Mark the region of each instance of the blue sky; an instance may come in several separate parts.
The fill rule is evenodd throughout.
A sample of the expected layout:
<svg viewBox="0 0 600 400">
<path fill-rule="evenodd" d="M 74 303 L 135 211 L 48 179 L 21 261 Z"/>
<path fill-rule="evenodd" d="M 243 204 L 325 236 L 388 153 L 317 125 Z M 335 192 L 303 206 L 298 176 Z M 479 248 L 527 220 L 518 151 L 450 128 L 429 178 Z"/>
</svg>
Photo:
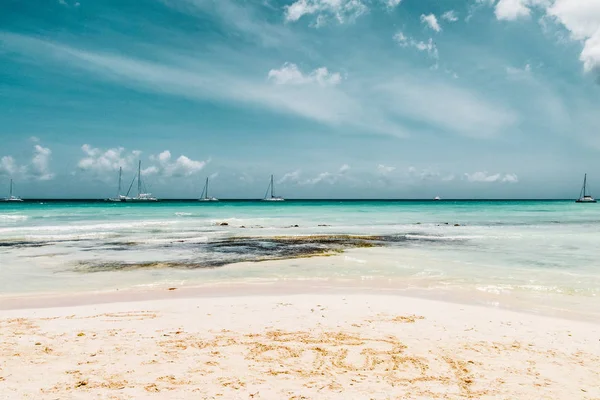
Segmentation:
<svg viewBox="0 0 600 400">
<path fill-rule="evenodd" d="M 0 181 L 4 186 L 12 176 L 22 197 L 106 197 L 114 194 L 119 166 L 124 168 L 125 180 L 132 178 L 138 159 L 142 160 L 146 182 L 158 198 L 199 196 L 205 176 L 212 176 L 212 196 L 256 198 L 263 196 L 271 173 L 275 173 L 279 194 L 292 198 L 428 198 L 437 195 L 448 198 L 571 198 L 578 194 L 584 171 L 590 174 L 590 187 L 600 189 L 600 2 L 594 0 L 257 0 L 2 0 L 0 7 Z"/>
</svg>

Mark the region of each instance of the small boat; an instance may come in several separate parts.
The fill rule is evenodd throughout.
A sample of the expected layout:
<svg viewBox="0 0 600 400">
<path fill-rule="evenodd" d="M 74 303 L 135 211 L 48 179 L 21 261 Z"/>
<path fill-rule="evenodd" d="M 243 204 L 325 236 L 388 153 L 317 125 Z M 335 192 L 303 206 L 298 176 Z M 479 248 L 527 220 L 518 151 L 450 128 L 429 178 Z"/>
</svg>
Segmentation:
<svg viewBox="0 0 600 400">
<path fill-rule="evenodd" d="M 152 196 L 152 194 L 145 191 L 141 177 L 141 161 L 139 161 L 138 166 L 138 172 L 137 176 L 133 179 L 131 183 L 128 191 L 123 201 L 128 202 L 157 202 L 158 200 L 157 198 Z M 128 197 L 134 182 L 137 178 L 137 191 L 138 193 L 136 197 Z"/>
<path fill-rule="evenodd" d="M 16 196 L 13 195 L 13 181 L 11 178 L 10 183 L 9 195 L 8 197 L 1 200 L 1 201 L 6 202 L 21 202 L 23 201 L 20 197 Z"/>
<path fill-rule="evenodd" d="M 284 201 L 284 198 L 277 196 L 274 195 L 274 182 L 273 175 L 271 175 L 270 183 L 268 188 L 263 199 L 263 201 Z M 270 191 L 270 196 L 269 194 Z"/>
<path fill-rule="evenodd" d="M 587 174 L 584 175 L 584 180 L 582 189 L 580 194 L 580 198 L 575 202 L 577 203 L 595 203 L 597 202 L 591 195 L 587 194 Z"/>
<path fill-rule="evenodd" d="M 113 202 L 124 202 L 127 200 L 127 196 L 121 195 L 122 181 L 122 167 L 120 167 L 119 172 L 118 188 L 117 195 L 116 197 L 107 199 L 106 201 Z"/>
<path fill-rule="evenodd" d="M 208 202 L 214 202 L 219 201 L 217 198 L 213 197 L 209 197 L 208 192 L 209 183 L 209 179 L 207 176 L 205 185 L 204 187 L 200 198 L 199 201 Z"/>
<path fill-rule="evenodd" d="M 440 196 L 435 196 L 433 200 L 436 201 L 440 201 L 441 200 Z"/>
</svg>

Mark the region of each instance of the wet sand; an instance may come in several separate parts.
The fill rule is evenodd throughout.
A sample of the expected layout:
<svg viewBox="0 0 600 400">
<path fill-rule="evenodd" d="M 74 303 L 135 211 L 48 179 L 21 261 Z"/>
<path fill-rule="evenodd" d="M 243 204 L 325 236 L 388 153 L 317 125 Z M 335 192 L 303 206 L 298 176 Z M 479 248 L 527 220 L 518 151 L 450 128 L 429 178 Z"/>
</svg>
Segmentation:
<svg viewBox="0 0 600 400">
<path fill-rule="evenodd" d="M 213 399 L 464 399 L 600 399 L 600 324 L 538 316 L 497 309 L 382 294 L 322 294 L 318 295 L 234 296 L 198 297 L 0 311 L 0 397 L 42 399 L 138 399 L 142 398 Z"/>
</svg>

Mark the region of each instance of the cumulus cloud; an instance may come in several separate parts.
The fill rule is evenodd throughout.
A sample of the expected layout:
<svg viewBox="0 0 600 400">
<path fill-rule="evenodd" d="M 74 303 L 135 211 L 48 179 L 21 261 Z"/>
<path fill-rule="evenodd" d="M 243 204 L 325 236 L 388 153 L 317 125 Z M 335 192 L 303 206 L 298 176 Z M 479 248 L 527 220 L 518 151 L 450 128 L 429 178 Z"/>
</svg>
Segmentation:
<svg viewBox="0 0 600 400">
<path fill-rule="evenodd" d="M 315 15 L 322 20 L 326 18 L 332 18 L 341 23 L 352 21 L 361 15 L 367 12 L 368 8 L 364 2 L 360 0 L 298 0 L 293 3 L 285 7 L 285 20 L 289 22 L 295 22 L 304 16 L 311 15 Z M 388 4 L 397 2 L 393 0 L 388 0 Z"/>
<path fill-rule="evenodd" d="M 101 178 L 106 178 L 109 174 L 119 170 L 120 167 L 125 171 L 129 171 L 134 170 L 136 166 L 136 162 L 139 158 L 141 151 L 135 150 L 127 153 L 123 147 L 112 148 L 104 150 L 99 148 L 95 148 L 88 144 L 84 144 L 81 148 L 86 155 L 78 161 L 78 169 L 89 172 Z"/>
<path fill-rule="evenodd" d="M 425 24 L 430 28 L 436 32 L 440 32 L 442 30 L 440 26 L 436 16 L 434 14 L 424 15 L 425 14 L 421 15 L 421 22 Z"/>
<path fill-rule="evenodd" d="M 280 185 L 281 184 L 288 182 L 297 183 L 299 180 L 301 173 L 300 169 L 295 171 L 289 172 L 285 174 L 284 175 L 284 176 L 277 181 Z"/>
<path fill-rule="evenodd" d="M 496 5 L 495 10 L 495 14 L 498 20 L 515 20 L 522 17 L 527 17 L 530 15 L 531 11 L 529 7 L 529 0 L 500 0 Z"/>
<path fill-rule="evenodd" d="M 333 86 L 338 84 L 343 80 L 339 73 L 330 73 L 326 67 L 317 68 L 308 74 L 303 74 L 299 69 L 295 63 L 286 63 L 279 69 L 271 69 L 268 74 L 268 79 L 277 84 L 284 85 L 294 85 L 317 84 L 323 86 Z"/>
<path fill-rule="evenodd" d="M 396 170 L 396 167 L 390 166 L 386 166 L 382 164 L 380 164 L 377 166 L 377 170 L 379 174 L 383 175 L 387 175 Z"/>
<path fill-rule="evenodd" d="M 451 10 L 446 12 L 440 17 L 443 19 L 449 22 L 454 22 L 458 21 L 458 18 L 455 11 L 453 10 Z"/>
<path fill-rule="evenodd" d="M 32 165 L 31 172 L 34 177 L 39 180 L 50 180 L 54 178 L 55 174 L 50 171 L 49 164 L 52 152 L 49 148 L 45 148 L 38 144 L 34 145 L 34 155 L 31 164 Z"/>
<path fill-rule="evenodd" d="M 426 42 L 421 41 L 417 41 L 410 37 L 408 37 L 402 32 L 397 32 L 393 37 L 397 44 L 403 47 L 411 47 L 417 49 L 418 51 L 425 52 L 433 59 L 438 59 L 439 57 L 437 47 L 431 38 Z"/>
<path fill-rule="evenodd" d="M 470 182 L 483 183 L 503 182 L 506 183 L 518 183 L 518 176 L 515 174 L 502 174 L 498 173 L 492 174 L 488 174 L 487 172 L 483 171 L 484 172 L 465 173 L 464 176 L 466 180 Z"/>
<path fill-rule="evenodd" d="M 39 139 L 35 138 L 31 138 L 31 141 L 35 143 L 33 150 L 33 156 L 29 164 L 20 164 L 11 156 L 4 156 L 0 158 L 0 175 L 9 176 L 21 179 L 33 179 L 43 181 L 51 180 L 56 176 L 50 169 L 50 163 L 52 152 L 50 149 L 39 144 Z"/>
<path fill-rule="evenodd" d="M 384 1 L 388 8 L 394 8 L 400 4 L 402 0 L 384 0 Z"/>
<path fill-rule="evenodd" d="M 343 164 L 338 170 L 338 171 L 334 173 L 330 172 L 323 172 L 319 174 L 314 178 L 310 178 L 300 182 L 300 184 L 309 185 L 314 185 L 322 183 L 334 184 L 347 175 L 347 172 L 352 168 L 347 164 Z"/>
<path fill-rule="evenodd" d="M 165 177 L 174 177 L 189 176 L 201 171 L 208 162 L 209 161 L 196 161 L 191 159 L 184 155 L 179 156 L 178 158 L 172 161 L 172 156 L 169 150 L 166 150 L 155 156 L 151 156 L 150 160 L 158 162 L 158 166 L 150 167 L 144 171 L 146 175 L 154 174 L 158 174 Z"/>
<path fill-rule="evenodd" d="M 500 0 L 495 6 L 495 14 L 497 19 L 510 21 L 531 16 L 532 8 L 537 7 L 545 11 L 546 16 L 562 24 L 570 33 L 572 39 L 583 42 L 583 47 L 580 57 L 585 73 L 595 73 L 600 78 L 600 1 L 596 0 Z"/>
<path fill-rule="evenodd" d="M 137 167 L 137 162 L 141 156 L 141 151 L 135 150 L 128 152 L 122 147 L 111 148 L 104 150 L 99 148 L 95 148 L 88 144 L 84 144 L 81 149 L 85 153 L 85 157 L 79 160 L 78 164 L 79 170 L 90 172 L 101 178 L 105 178 L 110 177 L 110 174 L 117 171 L 121 168 L 125 171 L 135 171 Z M 159 154 L 150 156 L 150 160 L 155 164 L 148 166 L 141 171 L 143 175 L 159 175 L 165 177 L 173 177 L 190 176 L 200 171 L 206 165 L 207 161 L 196 161 L 182 155 L 173 161 L 169 150 L 165 150 Z"/>
</svg>

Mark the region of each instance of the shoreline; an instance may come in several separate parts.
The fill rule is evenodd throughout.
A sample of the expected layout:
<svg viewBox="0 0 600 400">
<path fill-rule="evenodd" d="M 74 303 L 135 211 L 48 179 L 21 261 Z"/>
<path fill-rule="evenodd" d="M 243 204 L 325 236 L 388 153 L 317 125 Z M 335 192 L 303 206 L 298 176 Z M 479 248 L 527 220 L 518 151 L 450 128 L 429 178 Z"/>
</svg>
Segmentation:
<svg viewBox="0 0 600 400">
<path fill-rule="evenodd" d="M 385 294 L 338 294 L 325 295 L 235 296 L 180 298 L 37 309 L 0 311 L 3 340 L 0 344 L 0 387 L 11 397 L 44 399 L 96 397 L 122 399 L 177 397 L 181 399 L 214 398 L 294 399 L 307 398 L 337 399 L 370 397 L 379 400 L 394 398 L 434 399 L 550 398 L 595 399 L 600 396 L 600 324 L 525 314 L 511 311 Z"/>
<path fill-rule="evenodd" d="M 196 283 L 186 284 L 161 283 L 146 287 L 136 287 L 91 291 L 78 291 L 67 293 L 40 293 L 0 295 L 0 312 L 4 311 L 89 306 L 117 303 L 126 303 L 188 299 L 236 297 L 273 297 L 293 295 L 353 295 L 376 296 L 386 295 L 401 298 L 409 298 L 436 301 L 460 305 L 481 307 L 493 310 L 503 310 L 525 314 L 576 321 L 591 322 L 600 321 L 600 308 L 595 298 L 591 298 L 563 295 L 542 295 L 544 302 L 531 303 L 531 294 L 527 294 L 529 298 L 521 299 L 513 293 L 501 296 L 472 290 L 459 290 L 419 287 L 407 285 L 401 286 L 389 279 L 369 280 L 323 278 L 325 279 L 285 279 L 259 280 L 252 282 L 212 282 L 204 285 Z M 576 308 L 567 308 L 568 304 Z M 239 263 L 238 267 L 246 263 Z"/>
</svg>

